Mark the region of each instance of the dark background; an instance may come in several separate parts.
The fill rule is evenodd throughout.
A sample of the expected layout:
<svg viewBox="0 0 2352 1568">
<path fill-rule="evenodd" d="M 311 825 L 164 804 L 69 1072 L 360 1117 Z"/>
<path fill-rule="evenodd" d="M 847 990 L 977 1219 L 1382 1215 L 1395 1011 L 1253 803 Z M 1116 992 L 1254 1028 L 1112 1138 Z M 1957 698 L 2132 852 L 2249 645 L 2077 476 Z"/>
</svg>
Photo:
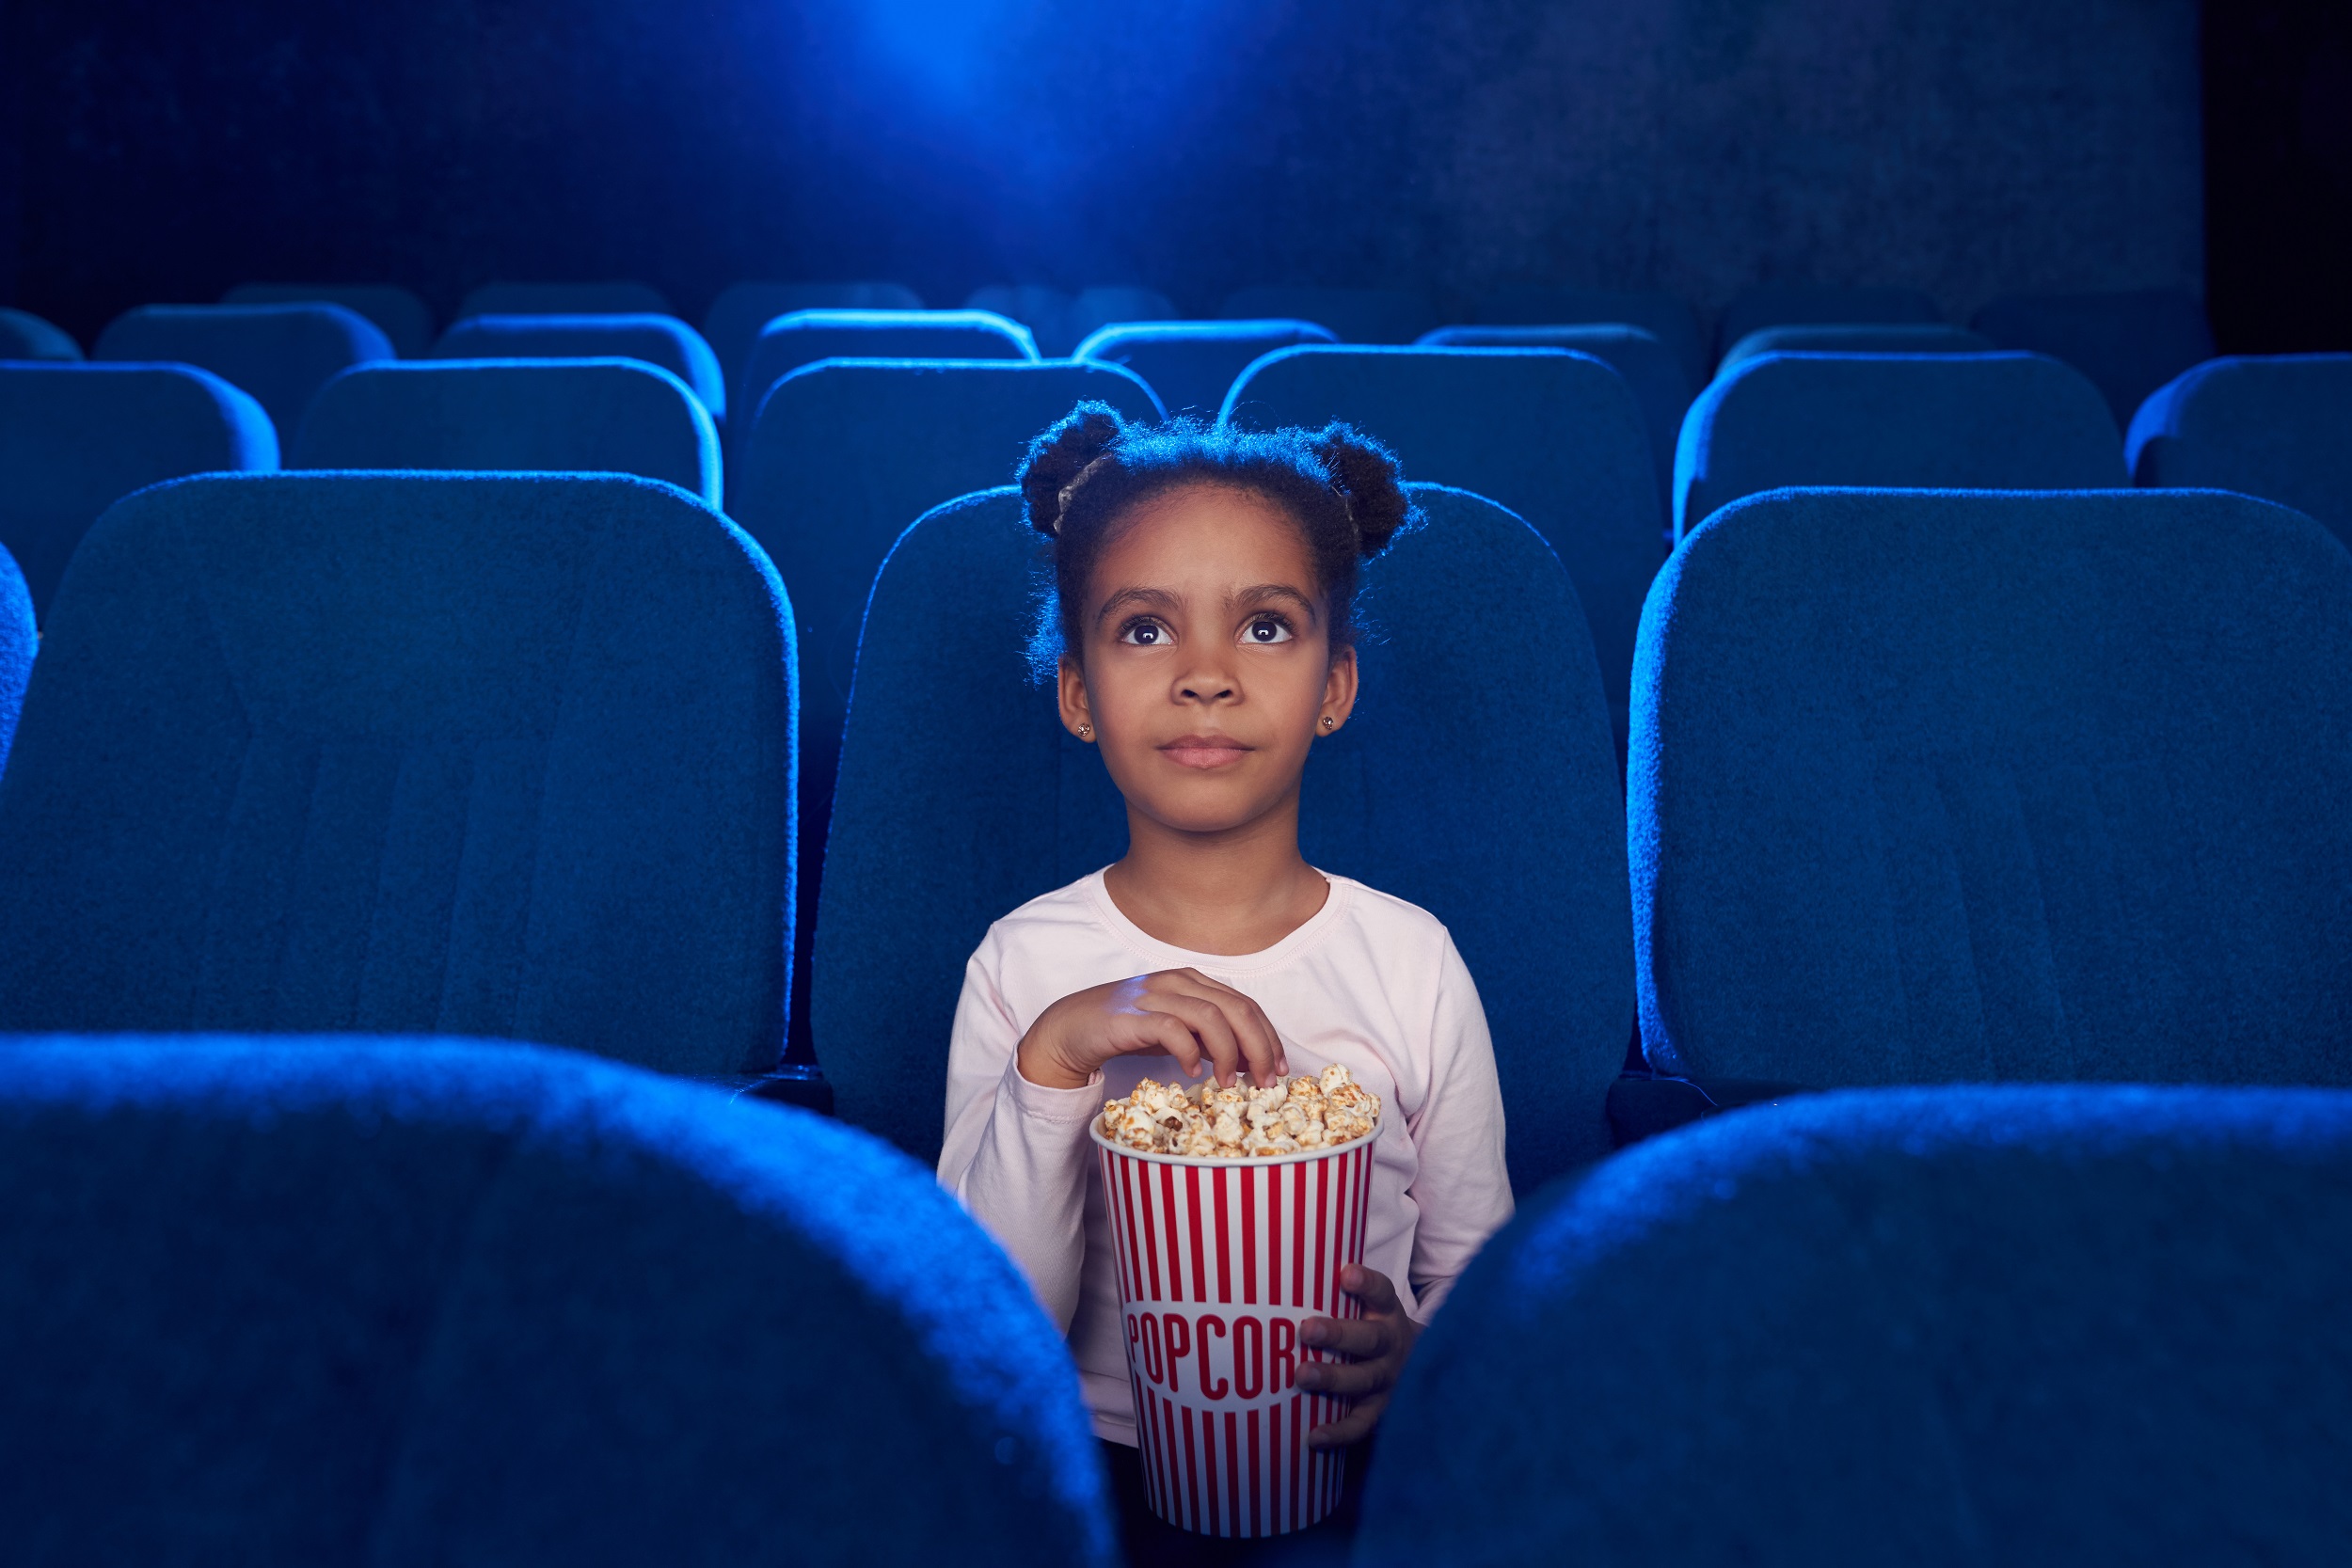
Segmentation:
<svg viewBox="0 0 2352 1568">
<path fill-rule="evenodd" d="M 946 306 L 983 281 L 1147 281 L 1200 312 L 1233 286 L 1265 280 L 1422 285 L 1458 310 L 1486 288 L 1516 280 L 1674 289 L 1711 310 L 1749 280 L 1884 281 L 1926 287 L 1956 316 L 2005 290 L 2203 283 L 2226 349 L 2352 346 L 2352 4 L 2308 1 L 1980 0 L 0 0 L 0 296 L 89 337 L 137 302 L 210 299 L 240 280 L 401 280 L 444 310 L 488 277 L 644 277 L 692 318 L 736 277 L 900 278 Z"/>
</svg>

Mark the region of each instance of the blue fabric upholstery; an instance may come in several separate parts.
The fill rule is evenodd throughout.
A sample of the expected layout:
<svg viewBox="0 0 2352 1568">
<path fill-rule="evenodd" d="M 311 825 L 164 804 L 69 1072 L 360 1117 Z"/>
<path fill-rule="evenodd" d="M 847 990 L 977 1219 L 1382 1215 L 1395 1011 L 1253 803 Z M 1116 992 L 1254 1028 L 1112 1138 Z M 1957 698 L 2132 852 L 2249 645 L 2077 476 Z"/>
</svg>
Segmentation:
<svg viewBox="0 0 2352 1568">
<path fill-rule="evenodd" d="M 1499 506 L 1463 492 L 1416 484 L 1428 522 L 1367 568 L 1361 696 L 1350 724 L 1315 747 L 1304 782 L 1302 847 L 1312 863 L 1423 905 L 1447 924 L 1479 986 L 1493 1034 L 1510 1126 L 1506 1152 L 1521 1192 L 1609 1148 L 1602 1098 L 1620 1070 L 1632 1016 L 1620 799 L 1599 680 L 1570 583 L 1538 536 Z M 1045 577 L 1014 490 L 969 497 L 928 515 L 900 539 L 877 579 L 860 655 L 817 931 L 814 1037 L 842 1115 L 932 1162 L 940 1143 L 948 1033 L 966 961 L 993 919 L 1123 854 L 1124 809 L 1095 752 L 1062 731 L 1050 689 L 1030 681 L 1024 653 Z"/>
<path fill-rule="evenodd" d="M 18 566 L 4 548 L 0 548 L 0 772 L 5 768 L 38 645 L 38 635 L 33 603 Z"/>
<path fill-rule="evenodd" d="M 721 444 L 708 411 L 676 376 L 635 358 L 560 360 L 428 360 L 374 364 L 346 372 L 319 391 L 293 444 L 289 467 L 310 469 L 419 469 L 489 471 L 614 471 L 671 483 L 717 508 L 723 497 Z"/>
<path fill-rule="evenodd" d="M 395 357 L 389 341 L 368 319 L 343 307 L 321 302 L 274 305 L 148 306 L 126 312 L 103 330 L 90 357 L 102 361 L 180 362 L 209 371 L 252 396 L 269 416 L 281 447 L 289 445 L 312 395 L 329 379 L 351 366 Z"/>
<path fill-rule="evenodd" d="M 1687 1074 L 1824 1085 L 1997 1078 L 2352 1084 L 2352 553 L 2299 513 L 2221 492 L 2015 494 L 1787 490 L 1735 502 L 1688 538 L 1661 575 L 1645 610 L 1636 671 L 1629 816 L 1645 1048 L 1654 1067 Z"/>
<path fill-rule="evenodd" d="M 1616 322 L 1580 325 L 1447 326 L 1423 335 L 1419 344 L 1433 347 L 1552 347 L 1587 354 L 1605 362 L 1626 381 L 1640 406 L 1659 483 L 1661 518 L 1671 515 L 1674 455 L 1680 424 L 1697 382 L 1686 376 L 1680 357 L 1647 329 Z"/>
<path fill-rule="evenodd" d="M 79 361 L 85 357 L 80 347 L 72 337 L 44 319 L 22 310 L 0 308 L 0 361 L 20 360 Z"/>
<path fill-rule="evenodd" d="M 660 291 L 641 282 L 616 280 L 596 282 L 550 282 L 496 281 L 477 287 L 465 295 L 453 319 L 493 314 L 675 314 Z"/>
<path fill-rule="evenodd" d="M 926 1173 L 851 1129 L 562 1052 L 450 1039 L 212 1037 L 0 1039 L 0 1300 L 10 1395 L 0 1417 L 0 1554 L 16 1562 L 476 1563 L 850 1564 L 936 1561 L 1107 1565 L 1114 1560 L 1099 1460 L 1062 1344 L 1014 1268 Z"/>
<path fill-rule="evenodd" d="M 251 397 L 212 373 L 182 365 L 0 363 L 0 545 L 12 553 L 29 589 L 36 610 L 44 620 L 72 553 L 92 523 L 119 498 L 158 481 L 213 470 L 269 470 L 278 467 L 278 441 L 266 413 Z"/>
<path fill-rule="evenodd" d="M 1635 632 L 1646 589 L 1664 553 L 1655 476 L 1641 412 L 1625 381 L 1597 358 L 1557 350 L 1381 348 L 1353 346 L 1286 349 L 1258 361 L 1232 389 L 1223 419 L 1262 430 L 1345 420 L 1393 448 L 1409 478 L 1467 488 L 1513 509 L 1542 534 L 1565 565 L 1588 621 L 1614 729 L 1622 738 Z"/>
<path fill-rule="evenodd" d="M 736 391 L 737 430 L 748 432 L 758 414 L 760 403 L 775 386 L 795 370 L 829 358 L 1037 360 L 1039 349 L 1025 327 L 1003 316 L 977 310 L 933 311 L 806 309 L 769 321 L 755 339 Z"/>
<path fill-rule="evenodd" d="M 1327 326 L 1342 342 L 1407 344 L 1440 322 L 1428 297 L 1420 291 L 1270 285 L 1244 288 L 1227 296 L 1216 314 L 1226 320 L 1296 319 Z"/>
<path fill-rule="evenodd" d="M 1480 1254 L 1418 1346 L 1384 1423 L 1354 1560 L 1370 1568 L 1450 1564 L 1881 1564 L 2335 1563 L 2352 1532 L 2352 1098 L 2333 1091 L 2040 1086 L 1850 1092 L 1733 1114 L 1632 1149 L 1529 1208 Z"/>
<path fill-rule="evenodd" d="M 1941 322 L 1935 323 L 1905 323 L 1784 325 L 1760 328 L 1742 337 L 1724 352 L 1719 372 L 1745 360 L 1772 353 L 1895 354 L 1978 353 L 1992 351 L 1997 346 L 1977 332 Z"/>
<path fill-rule="evenodd" d="M 2352 544 L 2352 354 L 2221 358 L 2205 363 L 2171 380 L 2143 403 L 2131 423 L 2125 450 L 2136 482 L 2144 486 L 2226 488 L 2297 507 Z"/>
<path fill-rule="evenodd" d="M 544 1040 L 685 1073 L 764 1071 L 781 1050 L 792 901 L 794 660 L 787 603 L 766 559 L 724 519 L 670 486 L 617 476 L 295 474 L 182 480 L 119 502 L 84 541 L 50 614 L 0 803 L 0 1029 L 462 1032 Z"/>
<path fill-rule="evenodd" d="M 271 304 L 322 302 L 343 306 L 369 319 L 383 332 L 400 358 L 415 358 L 427 354 L 433 341 L 436 324 L 430 308 L 422 298 L 405 287 L 388 284 L 321 284 L 249 283 L 231 288 L 221 297 L 224 304 Z"/>
<path fill-rule="evenodd" d="M 2096 388 L 2071 368 L 2037 355 L 2000 353 L 1958 355 L 1771 354 L 1732 364 L 1698 394 L 1685 418 L 1677 444 L 1674 522 L 1677 538 L 1684 537 L 1717 509 L 1744 496 L 1790 485 L 2060 489 L 2120 487 L 2128 483 L 2118 430 Z"/>
<path fill-rule="evenodd" d="M 1049 357 L 1073 356 L 1079 344 L 1098 329 L 1118 322 L 1160 323 L 1175 320 L 1179 313 L 1167 296 L 1152 289 L 1129 285 L 1096 285 L 1073 294 L 1043 285 L 998 285 L 982 286 L 965 300 L 965 309 L 998 313 L 1029 328 L 1040 352 Z"/>
<path fill-rule="evenodd" d="M 1479 301 L 1471 318 L 1475 325 L 1518 326 L 1629 325 L 1650 333 L 1675 356 L 1688 385 L 1694 388 L 1705 383 L 1712 365 L 1711 344 L 1695 311 L 1682 297 L 1661 291 L 1603 291 L 1525 285 L 1495 291 Z"/>
<path fill-rule="evenodd" d="M 1096 330 L 1079 344 L 1073 357 L 1125 367 L 1149 383 L 1169 414 L 1185 413 L 1214 420 L 1233 381 L 1259 356 L 1283 347 L 1337 341 L 1330 330 L 1308 322 L 1270 320 L 1195 322 L 1162 321 L 1120 323 Z"/>
<path fill-rule="evenodd" d="M 723 378 L 730 390 L 739 387 L 751 349 L 764 325 L 778 317 L 805 309 L 919 310 L 925 308 L 919 295 L 902 284 L 887 282 L 799 283 L 774 281 L 741 281 L 722 290 L 703 320 L 702 334 L 721 362 Z M 755 410 L 746 409 L 743 416 L 747 420 Z"/>
<path fill-rule="evenodd" d="M 483 315 L 455 322 L 435 344 L 431 356 L 437 359 L 632 358 L 659 367 L 683 382 L 717 420 L 726 418 L 726 388 L 715 353 L 695 330 L 674 316 L 616 313 L 576 315 Z"/>
<path fill-rule="evenodd" d="M 1718 319 L 1716 343 L 1718 356 L 1750 333 L 1769 326 L 1796 325 L 1933 323 L 1946 319 L 1934 301 L 1919 290 L 1899 287 L 1776 284 L 1752 287 L 1733 298 Z"/>
<path fill-rule="evenodd" d="M 2011 296 L 1993 301 L 1976 312 L 1970 325 L 2001 348 L 2034 351 L 2069 363 L 2088 375 L 2106 397 L 2119 425 L 2128 425 L 2142 402 L 2156 388 L 2217 352 L 2201 300 L 2184 289 L 2153 289 L 2089 293 Z"/>
</svg>

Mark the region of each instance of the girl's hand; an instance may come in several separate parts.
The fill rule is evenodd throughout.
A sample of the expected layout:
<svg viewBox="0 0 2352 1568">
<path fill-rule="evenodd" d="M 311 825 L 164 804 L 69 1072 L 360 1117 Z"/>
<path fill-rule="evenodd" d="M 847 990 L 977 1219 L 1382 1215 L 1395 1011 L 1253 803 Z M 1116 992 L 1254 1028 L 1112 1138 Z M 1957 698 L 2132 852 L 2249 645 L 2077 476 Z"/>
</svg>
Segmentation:
<svg viewBox="0 0 2352 1568">
<path fill-rule="evenodd" d="M 1364 1317 L 1352 1320 L 1311 1318 L 1301 1326 L 1301 1337 L 1307 1345 L 1342 1353 L 1347 1361 L 1309 1361 L 1298 1367 L 1297 1385 L 1314 1392 L 1349 1398 L 1356 1402 L 1346 1415 L 1308 1433 L 1311 1448 L 1339 1448 L 1368 1436 L 1381 1416 L 1422 1327 L 1404 1311 L 1391 1283 L 1383 1274 L 1351 1263 L 1341 1270 L 1340 1289 L 1364 1304 Z"/>
<path fill-rule="evenodd" d="M 1165 1050 L 1190 1077 L 1198 1077 L 1204 1064 L 1213 1070 L 1219 1086 L 1229 1086 L 1246 1070 L 1259 1085 L 1270 1085 L 1288 1069 L 1277 1031 L 1250 997 L 1186 967 L 1136 976 L 1073 993 L 1053 1004 L 1039 1016 L 1017 1047 L 1020 1075 L 1041 1087 L 1082 1088 L 1107 1059 L 1122 1054 Z"/>
</svg>

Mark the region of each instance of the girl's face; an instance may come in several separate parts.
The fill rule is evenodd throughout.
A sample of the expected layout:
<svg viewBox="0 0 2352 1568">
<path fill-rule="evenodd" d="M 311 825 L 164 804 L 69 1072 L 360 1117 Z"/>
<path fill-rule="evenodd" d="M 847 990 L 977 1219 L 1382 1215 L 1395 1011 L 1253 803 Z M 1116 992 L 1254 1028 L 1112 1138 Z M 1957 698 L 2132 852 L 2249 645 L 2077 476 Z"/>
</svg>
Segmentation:
<svg viewBox="0 0 2352 1568">
<path fill-rule="evenodd" d="M 1251 491 L 1214 484 L 1192 484 L 1154 497 L 1129 515 L 1097 559 L 1079 625 L 1079 644 L 1061 661 L 1059 685 L 1062 719 L 1074 734 L 1089 725 L 1115 783 L 1133 809 L 1181 832 L 1218 832 L 1247 825 L 1295 800 L 1311 743 L 1344 724 L 1355 696 L 1357 669 L 1352 650 L 1332 657 L 1326 603 L 1305 542 L 1288 515 Z"/>
</svg>

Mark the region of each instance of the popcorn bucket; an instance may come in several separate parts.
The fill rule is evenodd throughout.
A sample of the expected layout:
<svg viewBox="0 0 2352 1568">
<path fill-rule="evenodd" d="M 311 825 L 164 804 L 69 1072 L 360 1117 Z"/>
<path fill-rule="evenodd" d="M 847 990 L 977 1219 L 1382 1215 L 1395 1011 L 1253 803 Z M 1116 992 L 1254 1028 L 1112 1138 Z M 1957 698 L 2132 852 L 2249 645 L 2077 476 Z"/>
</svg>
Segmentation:
<svg viewBox="0 0 2352 1568">
<path fill-rule="evenodd" d="M 1093 1129 L 1119 1262 L 1124 1332 L 1149 1501 L 1168 1523 L 1211 1536 L 1248 1538 L 1281 1534 L 1318 1523 L 1338 1504 L 1344 1455 L 1306 1447 L 1306 1433 L 1343 1415 L 1351 1402 L 1304 1391 L 1295 1385 L 1298 1366 L 1327 1355 L 1301 1343 L 1300 1326 L 1309 1317 L 1359 1317 L 1361 1306 L 1337 1289 L 1341 1268 L 1364 1257 L 1375 1137 L 1365 1136 L 1336 1148 L 1244 1160 L 1190 1157 L 1125 1148 L 1106 1139 L 1099 1123 Z"/>
</svg>

